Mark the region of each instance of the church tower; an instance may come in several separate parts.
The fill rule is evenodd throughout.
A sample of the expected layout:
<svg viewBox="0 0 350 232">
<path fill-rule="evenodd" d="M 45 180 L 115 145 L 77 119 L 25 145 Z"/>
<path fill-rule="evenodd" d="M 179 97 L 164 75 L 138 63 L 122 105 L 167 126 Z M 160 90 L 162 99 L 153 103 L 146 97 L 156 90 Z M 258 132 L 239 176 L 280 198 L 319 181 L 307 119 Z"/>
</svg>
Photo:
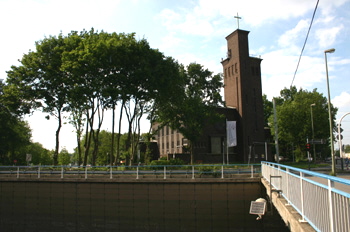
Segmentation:
<svg viewBox="0 0 350 232">
<path fill-rule="evenodd" d="M 227 43 L 227 56 L 222 61 L 224 77 L 224 95 L 227 108 L 228 107 L 236 109 L 241 119 L 237 123 L 237 124 L 238 159 L 245 162 L 250 161 L 257 161 L 263 159 L 264 149 L 264 128 L 263 107 L 262 96 L 261 75 L 260 64 L 262 59 L 249 56 L 248 35 L 250 32 L 238 29 L 226 37 Z"/>
</svg>

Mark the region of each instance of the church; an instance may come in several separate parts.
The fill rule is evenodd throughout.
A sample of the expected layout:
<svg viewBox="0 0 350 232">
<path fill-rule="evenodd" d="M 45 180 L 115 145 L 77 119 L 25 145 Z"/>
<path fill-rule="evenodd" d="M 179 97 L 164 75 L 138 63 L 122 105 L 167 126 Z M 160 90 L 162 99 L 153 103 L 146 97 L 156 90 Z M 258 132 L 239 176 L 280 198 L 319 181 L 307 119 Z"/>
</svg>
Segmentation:
<svg viewBox="0 0 350 232">
<path fill-rule="evenodd" d="M 217 112 L 224 115 L 225 120 L 212 124 L 206 126 L 199 141 L 193 144 L 194 148 L 193 159 L 194 163 L 246 163 L 259 162 L 262 160 L 268 160 L 268 151 L 264 127 L 261 75 L 261 70 L 260 66 L 262 59 L 249 56 L 248 31 L 237 29 L 226 37 L 227 43 L 227 51 L 226 58 L 222 59 L 221 63 L 223 67 L 224 83 L 224 99 L 226 103 L 226 107 L 221 107 L 217 108 Z M 190 163 L 190 154 L 186 149 L 187 141 L 180 133 L 168 127 L 162 127 L 155 136 L 161 157 L 176 158 L 182 159 L 186 162 Z M 227 139 L 226 125 L 228 121 L 236 121 L 236 146 L 228 147 L 226 143 Z M 158 128 L 158 125 L 155 124 L 151 126 L 155 132 Z"/>
</svg>

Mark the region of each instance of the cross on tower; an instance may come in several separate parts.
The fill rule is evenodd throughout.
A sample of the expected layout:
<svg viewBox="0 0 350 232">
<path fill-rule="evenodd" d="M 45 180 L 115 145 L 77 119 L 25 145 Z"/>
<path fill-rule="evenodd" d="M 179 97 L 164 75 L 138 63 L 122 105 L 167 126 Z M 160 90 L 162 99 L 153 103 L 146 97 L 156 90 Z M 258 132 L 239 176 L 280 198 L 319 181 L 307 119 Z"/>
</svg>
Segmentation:
<svg viewBox="0 0 350 232">
<path fill-rule="evenodd" d="M 237 18 L 237 25 L 238 27 L 237 28 L 239 29 L 239 19 L 240 21 L 241 17 L 240 18 L 237 11 L 237 16 L 234 16 L 234 18 Z"/>
</svg>

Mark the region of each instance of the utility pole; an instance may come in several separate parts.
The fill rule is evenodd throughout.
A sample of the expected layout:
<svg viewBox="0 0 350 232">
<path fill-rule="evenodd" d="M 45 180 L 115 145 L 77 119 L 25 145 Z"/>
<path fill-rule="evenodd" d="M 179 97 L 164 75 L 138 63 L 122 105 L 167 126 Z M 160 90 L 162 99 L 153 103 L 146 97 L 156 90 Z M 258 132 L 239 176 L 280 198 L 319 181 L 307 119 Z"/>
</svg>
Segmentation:
<svg viewBox="0 0 350 232">
<path fill-rule="evenodd" d="M 277 161 L 275 162 L 279 163 L 279 152 L 278 137 L 278 129 L 277 120 L 276 107 L 275 100 L 273 97 L 273 105 L 274 117 L 275 133 L 275 145 L 276 151 Z"/>
</svg>

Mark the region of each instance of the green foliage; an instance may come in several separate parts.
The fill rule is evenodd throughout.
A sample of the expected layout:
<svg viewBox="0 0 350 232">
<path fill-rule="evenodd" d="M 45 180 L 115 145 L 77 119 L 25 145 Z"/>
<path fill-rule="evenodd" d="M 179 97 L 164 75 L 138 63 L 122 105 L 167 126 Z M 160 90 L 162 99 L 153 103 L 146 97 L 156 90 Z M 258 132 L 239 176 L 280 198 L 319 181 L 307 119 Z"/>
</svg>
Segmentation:
<svg viewBox="0 0 350 232">
<path fill-rule="evenodd" d="M 53 158 L 52 160 L 53 155 L 53 151 L 50 151 L 44 148 L 43 147 L 40 143 L 31 143 L 27 148 L 27 154 L 30 154 L 32 158 L 31 163 L 34 165 L 40 165 L 38 164 L 45 165 L 52 165 L 53 163 Z"/>
<path fill-rule="evenodd" d="M 267 99 L 267 95 L 265 94 L 263 94 L 262 99 L 263 97 L 263 101 L 264 117 L 264 126 L 267 127 L 268 127 L 268 121 L 270 116 L 273 115 L 273 103 L 271 102 Z"/>
<path fill-rule="evenodd" d="M 63 112 L 69 112 L 68 121 L 75 127 L 78 145 L 77 154 L 74 158 L 74 162 L 85 165 L 89 162 L 93 165 L 111 163 L 111 157 L 116 162 L 127 157 L 130 164 L 136 160 L 137 145 L 140 135 L 140 120 L 143 115 L 148 114 L 151 121 L 159 119 L 162 123 L 171 125 L 185 135 L 190 141 L 195 142 L 202 129 L 205 121 L 214 116 L 213 108 L 223 103 L 220 94 L 220 89 L 223 85 L 221 75 L 214 75 L 202 66 L 198 64 L 190 64 L 186 69 L 172 58 L 166 56 L 156 49 L 152 49 L 145 39 L 137 40 L 134 33 L 128 34 L 99 32 L 92 29 L 88 31 L 73 31 L 67 35 L 50 36 L 36 42 L 36 49 L 23 55 L 18 66 L 12 66 L 8 73 L 6 92 L 3 99 L 12 112 L 22 115 L 37 109 L 47 113 L 57 119 L 56 140 L 56 145 L 52 163 L 57 164 L 59 151 L 59 134 L 64 123 Z M 119 144 L 119 136 L 112 144 L 108 144 L 100 133 L 105 111 L 111 109 L 116 110 L 116 106 L 127 115 L 128 125 L 128 135 L 124 144 Z M 84 143 L 79 144 L 82 140 L 84 127 L 85 128 Z M 122 116 L 119 116 L 119 130 L 121 126 Z M 114 116 L 111 123 L 114 130 Z M 108 152 L 113 157 L 107 156 Z"/>
<path fill-rule="evenodd" d="M 346 153 L 350 153 L 350 145 L 345 145 L 344 148 L 344 152 Z"/>
<path fill-rule="evenodd" d="M 173 165 L 184 165 L 184 162 L 180 159 L 172 159 L 168 160 L 164 159 L 159 159 L 161 160 L 155 160 L 151 161 L 150 166 L 155 166 L 160 165 L 158 166 Z"/>
<path fill-rule="evenodd" d="M 67 165 L 71 164 L 71 156 L 68 151 L 64 148 L 63 148 L 59 154 L 58 157 L 58 164 L 61 165 Z"/>
<path fill-rule="evenodd" d="M 306 155 L 305 146 L 307 139 L 312 139 L 312 120 L 314 127 L 314 139 L 329 139 L 329 131 L 328 108 L 327 99 L 315 89 L 311 92 L 301 89 L 298 91 L 294 86 L 290 89 L 283 89 L 281 92 L 281 97 L 276 99 L 276 105 L 278 129 L 279 135 L 278 133 L 280 148 L 280 154 L 292 158 L 294 152 L 297 160 L 302 160 Z M 322 152 L 322 156 L 325 157 L 328 153 L 328 145 L 317 145 L 317 151 Z M 273 114 L 268 118 L 271 125 L 271 132 L 274 136 L 274 123 Z M 334 120 L 337 110 L 338 109 L 332 106 L 331 110 L 334 122 Z M 311 109 L 313 112 L 313 116 L 311 120 Z M 315 104 L 316 105 L 311 108 L 311 104 Z M 333 123 L 335 131 L 335 123 Z"/>
<path fill-rule="evenodd" d="M 200 175 L 214 175 L 212 176 L 217 177 L 221 175 L 221 166 L 199 166 Z"/>
<path fill-rule="evenodd" d="M 111 152 L 110 150 L 112 141 L 112 133 L 104 130 L 103 129 L 100 133 L 99 138 L 99 147 L 98 154 L 96 162 L 96 165 L 99 166 L 109 165 L 110 164 Z M 123 160 L 130 156 L 128 150 L 126 150 L 126 145 L 125 145 L 127 137 L 127 133 L 121 135 L 120 140 L 120 144 L 119 148 L 120 156 L 118 161 Z M 77 149 L 76 149 L 73 155 L 72 162 L 76 164 L 78 163 L 78 153 Z M 88 156 L 87 163 L 91 164 L 92 151 L 90 149 Z M 86 136 L 84 135 L 81 142 L 82 146 L 86 143 Z M 90 145 L 94 146 L 95 141 L 92 141 Z M 117 138 L 116 135 L 114 139 L 116 143 Z M 115 164 L 116 165 L 120 164 L 119 163 L 119 162 Z M 80 148 L 84 150 L 84 147 Z M 114 157 L 112 157 L 112 160 L 114 160 Z"/>
<path fill-rule="evenodd" d="M 177 130 L 185 136 L 190 142 L 190 146 L 196 142 L 201 135 L 205 125 L 211 120 L 214 121 L 220 119 L 215 110 L 223 102 L 220 94 L 220 90 L 223 86 L 221 75 L 213 75 L 213 73 L 206 69 L 205 70 L 201 64 L 192 63 L 186 67 L 180 66 L 180 82 L 172 89 L 176 91 L 176 99 L 169 104 L 161 105 L 157 110 L 158 121 L 159 121 L 165 125 L 170 125 L 170 127 Z M 193 154 L 191 151 L 191 163 L 193 163 Z"/>
</svg>

